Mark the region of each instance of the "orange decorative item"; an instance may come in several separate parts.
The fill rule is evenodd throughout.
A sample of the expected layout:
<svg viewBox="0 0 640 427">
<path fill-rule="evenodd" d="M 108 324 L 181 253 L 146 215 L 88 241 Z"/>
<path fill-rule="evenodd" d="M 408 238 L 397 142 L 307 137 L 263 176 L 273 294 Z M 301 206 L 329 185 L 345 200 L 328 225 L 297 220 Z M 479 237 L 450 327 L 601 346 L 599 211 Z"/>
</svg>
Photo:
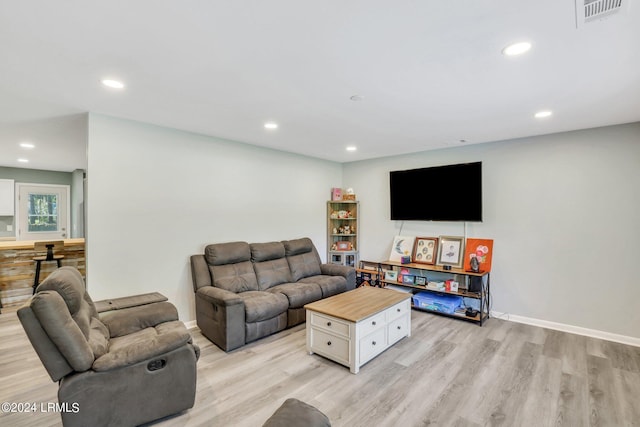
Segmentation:
<svg viewBox="0 0 640 427">
<path fill-rule="evenodd" d="M 478 262 L 480 272 L 490 272 L 493 250 L 493 239 L 486 239 L 468 238 L 466 242 L 466 247 L 464 259 L 464 271 L 472 271 L 471 262 L 472 258 L 475 258 Z"/>
</svg>

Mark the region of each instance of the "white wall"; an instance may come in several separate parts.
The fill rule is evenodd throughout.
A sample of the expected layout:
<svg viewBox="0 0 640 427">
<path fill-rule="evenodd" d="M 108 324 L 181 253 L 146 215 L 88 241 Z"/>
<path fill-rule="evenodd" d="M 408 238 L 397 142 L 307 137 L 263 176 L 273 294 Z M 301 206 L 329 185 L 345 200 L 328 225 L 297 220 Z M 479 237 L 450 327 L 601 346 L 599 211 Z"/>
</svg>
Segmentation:
<svg viewBox="0 0 640 427">
<path fill-rule="evenodd" d="M 472 161 L 483 161 L 484 207 L 484 223 L 468 223 L 467 236 L 494 239 L 494 253 L 491 283 L 493 310 L 518 316 L 630 337 L 640 338 L 640 287 L 637 276 L 638 250 L 636 246 L 640 240 L 640 123 L 624 125 L 440 150 L 345 164 L 343 187 L 354 187 L 360 203 L 361 260 L 387 260 L 394 234 L 399 234 L 401 223 L 389 220 L 389 171 Z M 407 222 L 403 224 L 402 234 L 419 236 L 464 235 L 462 223 Z M 432 191 L 446 191 L 446 187 L 434 183 Z M 465 195 L 451 194 L 452 204 Z"/>
<path fill-rule="evenodd" d="M 194 302 L 189 263 L 189 255 L 203 252 L 204 246 L 209 243 L 242 240 L 250 242 L 264 242 L 309 236 L 313 241 L 324 260 L 326 253 L 326 204 L 332 187 L 341 186 L 343 168 L 340 164 L 135 122 L 90 114 L 88 146 L 87 245 L 87 281 L 92 298 L 97 299 L 157 291 L 167 296 L 178 308 L 182 321 L 195 320 Z"/>
</svg>

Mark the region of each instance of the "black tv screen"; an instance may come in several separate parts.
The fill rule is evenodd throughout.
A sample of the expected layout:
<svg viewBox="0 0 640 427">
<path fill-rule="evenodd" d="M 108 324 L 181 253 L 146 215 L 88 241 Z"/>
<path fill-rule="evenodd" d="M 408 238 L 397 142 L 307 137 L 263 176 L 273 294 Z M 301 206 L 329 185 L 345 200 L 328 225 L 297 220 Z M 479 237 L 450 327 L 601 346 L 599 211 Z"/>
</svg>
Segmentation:
<svg viewBox="0 0 640 427">
<path fill-rule="evenodd" d="M 459 164 L 390 172 L 390 198 L 391 220 L 455 221 L 481 222 L 483 218 L 482 199 L 482 162 Z"/>
</svg>

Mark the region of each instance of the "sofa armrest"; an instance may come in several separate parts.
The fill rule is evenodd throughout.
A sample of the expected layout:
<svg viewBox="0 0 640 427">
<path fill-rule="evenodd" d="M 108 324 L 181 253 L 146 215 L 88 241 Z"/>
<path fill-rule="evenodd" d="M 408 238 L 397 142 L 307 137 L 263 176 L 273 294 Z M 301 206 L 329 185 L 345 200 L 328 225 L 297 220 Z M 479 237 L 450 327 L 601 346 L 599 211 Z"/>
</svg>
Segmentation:
<svg viewBox="0 0 640 427">
<path fill-rule="evenodd" d="M 124 297 L 98 301 L 94 302 L 97 312 L 101 313 L 112 310 L 117 310 L 145 305 L 159 302 L 168 301 L 167 297 L 157 292 L 149 293 Z"/>
<path fill-rule="evenodd" d="M 230 306 L 234 305 L 243 304 L 242 298 L 241 300 L 236 293 L 223 289 L 210 286 L 198 288 L 196 294 L 205 300 L 214 304 L 222 306 Z"/>
<path fill-rule="evenodd" d="M 161 323 L 178 320 L 178 313 L 174 305 L 166 301 L 155 303 L 104 312 L 99 314 L 101 321 L 108 327 L 111 339 L 112 338 L 129 334 L 149 327 L 153 327 Z"/>
<path fill-rule="evenodd" d="M 229 351 L 239 347 L 245 344 L 246 331 L 245 328 L 245 306 L 243 300 L 236 294 L 230 291 L 209 286 L 198 288 L 196 295 L 196 318 L 198 326 L 202 334 L 225 351 Z"/>
<path fill-rule="evenodd" d="M 321 273 L 325 275 L 341 276 L 345 277 L 347 284 L 347 290 L 351 290 L 355 289 L 356 285 L 356 278 L 355 269 L 352 267 L 342 265 L 332 264 L 321 264 Z"/>
<path fill-rule="evenodd" d="M 192 278 L 193 286 L 195 292 L 200 288 L 205 287 L 212 286 L 211 276 L 208 265 L 204 256 L 204 255 L 199 254 L 197 255 L 192 255 L 190 258 Z"/>
</svg>

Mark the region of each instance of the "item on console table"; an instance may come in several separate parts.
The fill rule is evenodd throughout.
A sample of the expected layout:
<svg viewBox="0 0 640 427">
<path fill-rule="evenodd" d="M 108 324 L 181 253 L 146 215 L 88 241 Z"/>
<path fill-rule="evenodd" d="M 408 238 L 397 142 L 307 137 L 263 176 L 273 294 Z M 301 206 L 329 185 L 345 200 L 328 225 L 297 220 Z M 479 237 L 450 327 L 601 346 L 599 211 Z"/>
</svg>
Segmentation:
<svg viewBox="0 0 640 427">
<path fill-rule="evenodd" d="M 402 276 L 403 280 L 403 284 L 408 284 L 413 285 L 415 282 L 415 276 L 411 275 L 404 275 Z"/>
<path fill-rule="evenodd" d="M 445 283 L 443 282 L 437 282 L 429 281 L 426 286 L 428 289 L 432 289 L 438 291 L 445 291 Z"/>
<path fill-rule="evenodd" d="M 403 276 L 411 274 L 407 268 L 402 268 L 400 272 L 399 271 L 398 280 L 399 283 L 403 283 Z"/>
<path fill-rule="evenodd" d="M 426 286 L 427 278 L 422 276 L 416 276 L 415 279 L 415 285 Z"/>
<path fill-rule="evenodd" d="M 493 239 L 484 239 L 468 238 L 467 241 L 464 259 L 464 267 L 465 271 L 482 272 L 487 272 L 491 271 L 491 267 L 493 248 Z M 478 265 L 477 271 L 473 269 L 472 260 L 477 261 Z"/>
<path fill-rule="evenodd" d="M 445 290 L 449 292 L 450 291 L 452 291 L 457 292 L 459 284 L 459 283 L 451 279 L 445 281 Z"/>
<path fill-rule="evenodd" d="M 463 264 L 464 252 L 464 238 L 455 236 L 439 236 L 439 248 L 438 252 L 437 265 L 443 266 L 443 269 L 448 270 L 452 267 L 457 268 L 461 268 Z"/>
<path fill-rule="evenodd" d="M 416 237 L 413 253 L 413 262 L 431 265 L 435 265 L 438 246 L 438 238 L 432 237 Z"/>
<path fill-rule="evenodd" d="M 428 292 L 419 292 L 413 295 L 412 300 L 414 307 L 450 314 L 453 314 L 458 307 L 462 304 L 463 300 L 462 296 L 444 295 L 436 294 Z"/>
<path fill-rule="evenodd" d="M 394 270 L 386 270 L 384 276 L 384 280 L 387 281 L 397 282 L 398 280 L 398 272 Z"/>
<path fill-rule="evenodd" d="M 393 241 L 392 246 L 391 252 L 389 258 L 390 261 L 400 262 L 402 256 L 410 256 L 412 252 L 414 244 L 415 238 L 414 236 L 396 236 Z"/>
<path fill-rule="evenodd" d="M 410 256 L 402 256 L 400 260 L 401 264 L 408 264 L 412 261 L 411 260 Z"/>
<path fill-rule="evenodd" d="M 332 201 L 339 201 L 343 200 L 342 188 L 333 188 L 332 191 Z"/>
</svg>

